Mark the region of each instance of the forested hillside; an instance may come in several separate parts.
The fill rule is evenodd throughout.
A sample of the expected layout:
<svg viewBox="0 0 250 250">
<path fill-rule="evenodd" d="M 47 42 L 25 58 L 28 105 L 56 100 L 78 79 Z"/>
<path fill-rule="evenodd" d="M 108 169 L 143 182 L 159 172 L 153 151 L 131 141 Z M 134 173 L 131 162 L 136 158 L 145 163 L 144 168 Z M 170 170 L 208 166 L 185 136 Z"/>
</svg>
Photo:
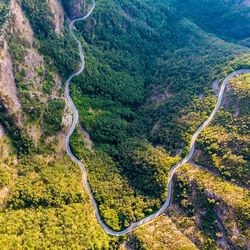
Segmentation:
<svg viewBox="0 0 250 250">
<path fill-rule="evenodd" d="M 163 162 L 162 166 L 168 166 L 166 172 L 175 164 L 175 154 L 182 151 L 184 156 L 191 135 L 205 119 L 214 106 L 216 100 L 212 96 L 212 83 L 214 79 L 222 79 L 228 72 L 249 64 L 249 56 L 248 49 L 234 44 L 229 44 L 207 33 L 190 20 L 182 17 L 178 11 L 177 6 L 173 2 L 167 1 L 156 4 L 150 1 L 118 2 L 100 0 L 92 19 L 78 25 L 86 42 L 86 53 L 88 62 L 85 73 L 78 77 L 72 85 L 72 91 L 75 95 L 75 101 L 80 111 L 82 126 L 88 130 L 94 142 L 96 156 L 105 166 L 107 157 L 112 161 L 121 179 L 125 180 L 137 190 L 136 199 L 142 194 L 146 197 L 147 202 L 153 198 L 152 189 L 158 194 L 159 202 L 150 206 L 150 211 L 157 209 L 165 193 L 164 184 L 157 175 L 159 167 L 164 172 L 160 162 L 166 159 L 169 164 Z M 112 204 L 113 197 L 110 188 L 111 184 L 116 195 L 117 185 L 106 183 L 101 175 L 98 179 L 100 169 L 91 162 L 90 171 L 98 181 L 98 187 L 100 182 L 104 193 L 105 186 L 109 187 L 102 199 L 100 190 L 95 192 L 96 184 L 92 184 L 94 192 L 98 193 L 98 201 L 108 203 L 107 195 L 111 197 L 109 206 L 113 207 L 111 211 L 114 216 L 114 205 L 118 210 L 118 217 L 123 219 L 129 206 L 118 208 L 119 203 Z M 128 221 L 138 219 L 148 214 L 147 210 L 139 210 L 141 217 L 135 216 L 137 211 L 133 209 L 135 214 Z M 89 157 L 79 147 L 78 154 L 86 162 Z M 151 150 L 147 150 L 152 144 L 155 148 L 153 155 L 160 163 L 155 163 L 151 156 Z M 122 202 L 128 204 L 127 200 L 122 201 L 126 195 L 122 194 L 120 198 Z M 157 155 L 157 151 L 161 151 L 163 159 Z M 149 181 L 151 185 L 144 184 L 144 178 Z M 157 179 L 157 183 L 153 182 L 152 175 Z M 128 225 L 126 218 L 124 226 Z M 76 142 L 73 147 L 78 148 Z M 159 184 L 162 188 L 158 189 Z"/>
<path fill-rule="evenodd" d="M 197 0 L 189 0 L 185 1 L 179 1 L 179 8 L 183 11 L 184 15 L 193 20 L 201 27 L 207 31 L 216 34 L 220 37 L 233 41 L 249 39 L 250 33 L 249 25 L 250 21 L 250 2 L 247 0 L 243 1 L 239 0 L 213 0 L 209 1 L 203 0 L 195 1 Z"/>
<path fill-rule="evenodd" d="M 249 245 L 248 239 L 249 201 L 249 88 L 250 80 L 249 75 L 238 76 L 230 82 L 223 101 L 223 105 L 212 124 L 199 137 L 192 165 L 187 165 L 175 175 L 172 203 L 164 215 L 128 236 L 118 238 L 106 235 L 94 216 L 93 207 L 82 181 L 80 170 L 65 153 L 65 139 L 73 117 L 66 100 L 64 90 L 66 78 L 78 69 L 80 61 L 76 43 L 68 30 L 69 18 L 81 17 L 90 7 L 92 1 L 72 0 L 20 0 L 0 1 L 0 26 L 3 30 L 1 39 L 0 80 L 0 249 L 121 249 L 125 248 L 142 249 L 247 249 Z M 248 1 L 232 0 L 228 1 L 130 0 L 98 0 L 93 14 L 86 20 L 77 23 L 75 33 L 82 42 L 86 59 L 86 67 L 83 73 L 71 81 L 70 91 L 80 114 L 80 122 L 70 141 L 73 153 L 85 164 L 91 188 L 103 221 L 108 226 L 114 230 L 119 231 L 158 210 L 166 199 L 169 170 L 187 154 L 191 136 L 211 112 L 215 105 L 219 87 L 224 77 L 232 71 L 243 68 L 250 68 L 249 30 L 250 24 Z"/>
<path fill-rule="evenodd" d="M 228 88 L 224 101 L 223 106 L 221 109 L 212 125 L 204 131 L 199 140 L 198 149 L 195 159 L 198 163 L 208 167 L 212 170 L 218 172 L 226 179 L 236 183 L 241 186 L 248 187 L 249 185 L 249 176 L 250 172 L 249 159 L 250 154 L 249 149 L 250 144 L 249 129 L 249 116 L 250 76 L 249 74 L 247 75 L 239 76 L 232 80 Z"/>
</svg>

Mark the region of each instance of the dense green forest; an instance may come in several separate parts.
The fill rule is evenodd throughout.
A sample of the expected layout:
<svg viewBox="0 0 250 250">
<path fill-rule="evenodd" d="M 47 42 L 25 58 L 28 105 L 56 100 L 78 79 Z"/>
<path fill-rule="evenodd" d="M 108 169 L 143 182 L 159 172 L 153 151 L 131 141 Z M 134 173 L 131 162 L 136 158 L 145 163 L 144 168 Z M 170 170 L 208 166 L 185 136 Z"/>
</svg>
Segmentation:
<svg viewBox="0 0 250 250">
<path fill-rule="evenodd" d="M 66 13 L 59 33 L 55 33 L 56 21 L 49 1 L 35 0 L 20 0 L 20 6 L 25 17 L 23 24 L 29 23 L 32 30 L 32 37 L 25 40 L 15 28 L 15 20 L 10 18 L 11 30 L 7 32 L 8 52 L 11 59 L 17 94 L 21 107 L 20 111 L 12 114 L 4 97 L 0 96 L 0 121 L 5 133 L 0 139 L 0 249 L 7 249 L 121 249 L 124 241 L 135 249 L 157 249 L 166 245 L 166 234 L 173 250 L 179 249 L 175 239 L 183 243 L 183 249 L 219 249 L 221 242 L 236 249 L 246 249 L 247 225 L 249 218 L 247 192 L 245 188 L 249 185 L 249 123 L 249 75 L 233 79 L 224 99 L 223 106 L 210 127 L 205 130 L 199 138 L 194 161 L 214 172 L 216 176 L 203 170 L 196 172 L 193 167 L 187 166 L 176 175 L 172 206 L 166 211 L 167 215 L 123 238 L 114 238 L 106 235 L 96 220 L 90 200 L 81 179 L 80 169 L 65 155 L 64 141 L 71 118 L 65 99 L 63 87 L 67 77 L 79 67 L 79 57 L 76 43 L 70 35 Z M 118 231 L 158 210 L 166 199 L 169 170 L 187 153 L 191 136 L 197 128 L 208 116 L 217 101 L 211 84 L 216 80 L 220 82 L 231 71 L 242 68 L 250 68 L 250 53 L 248 42 L 250 21 L 247 7 L 237 1 L 224 1 L 130 0 L 99 0 L 92 16 L 84 22 L 77 23 L 76 34 L 82 42 L 86 59 L 86 70 L 71 82 L 70 90 L 80 115 L 80 126 L 88 132 L 93 143 L 92 148 L 87 145 L 81 129 L 74 132 L 70 143 L 73 151 L 85 164 L 90 184 L 103 221 L 111 228 Z M 0 0 L 0 26 L 4 21 L 8 1 Z M 63 7 L 70 16 L 78 14 L 69 12 L 76 2 L 63 0 Z M 90 1 L 84 1 L 84 10 L 88 9 Z M 239 236 L 232 235 L 233 230 L 239 230 Z M 222 211 L 229 212 L 228 218 Z M 205 8 L 207 15 L 202 15 Z"/>
<path fill-rule="evenodd" d="M 215 99 L 212 95 L 212 83 L 214 79 L 222 79 L 227 73 L 244 66 L 249 68 L 249 50 L 245 47 L 227 43 L 204 31 L 197 24 L 182 16 L 173 2 L 167 1 L 154 3 L 150 1 L 125 1 L 121 2 L 100 0 L 92 18 L 78 25 L 84 39 L 85 52 L 87 57 L 87 64 L 85 72 L 74 80 L 71 89 L 74 96 L 74 100 L 80 112 L 81 125 L 87 129 L 94 143 L 95 153 L 100 162 L 106 162 L 107 156 L 117 169 L 117 176 L 124 179 L 137 190 L 148 199 L 155 196 L 164 197 L 165 192 L 162 180 L 167 177 L 162 167 L 157 178 L 158 170 L 150 154 L 153 150 L 154 157 L 162 158 L 156 154 L 163 154 L 166 161 L 163 165 L 171 167 L 175 164 L 174 156 L 180 151 L 182 156 L 186 153 L 191 135 L 210 113 L 215 104 Z M 104 200 L 108 207 L 113 209 L 113 197 L 107 200 L 107 193 L 112 193 L 109 188 L 103 195 L 90 176 L 90 183 L 98 200 Z M 98 168 L 87 165 L 87 169 L 91 175 L 98 176 L 100 171 L 107 172 L 103 163 Z M 76 154 L 87 163 L 89 157 L 81 153 L 82 145 L 72 142 Z M 98 185 L 105 187 L 107 183 L 107 179 L 98 178 Z M 132 213 L 128 221 L 132 221 L 136 218 Z M 115 229 L 118 227 L 113 225 L 107 220 L 108 224 Z M 123 221 L 124 214 L 118 218 Z M 123 199 L 124 194 L 118 198 Z M 142 141 L 146 143 L 144 147 Z"/>
<path fill-rule="evenodd" d="M 178 1 L 179 6 L 185 16 L 192 19 L 208 32 L 214 33 L 223 38 L 230 40 L 238 41 L 243 40 L 249 38 L 250 34 L 249 26 L 250 18 L 249 14 L 250 10 L 250 6 L 248 1 L 239 1 L 231 0 L 227 1 L 219 0 L 209 0 L 211 1 L 201 0 L 198 1 L 194 0 L 188 0 L 184 1 Z"/>
</svg>

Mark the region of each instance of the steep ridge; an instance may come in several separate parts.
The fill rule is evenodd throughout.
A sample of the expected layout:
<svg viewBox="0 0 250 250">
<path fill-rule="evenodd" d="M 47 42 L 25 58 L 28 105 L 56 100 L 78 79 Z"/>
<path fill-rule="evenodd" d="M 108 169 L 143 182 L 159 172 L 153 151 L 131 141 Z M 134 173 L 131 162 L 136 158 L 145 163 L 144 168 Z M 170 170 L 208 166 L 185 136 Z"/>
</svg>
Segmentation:
<svg viewBox="0 0 250 250">
<path fill-rule="evenodd" d="M 173 199 L 173 203 L 167 211 L 167 215 L 173 220 L 179 230 L 192 240 L 199 248 L 207 247 L 207 248 L 216 246 L 222 249 L 234 248 L 237 249 L 247 249 L 249 244 L 248 237 L 248 228 L 244 226 L 244 221 L 247 221 L 249 217 L 247 213 L 249 206 L 248 190 L 228 182 L 208 171 L 187 164 L 177 172 L 175 179 L 175 189 Z"/>
<path fill-rule="evenodd" d="M 11 0 L 8 6 L 9 14 L 6 18 L 1 35 L 0 62 L 1 73 L 0 84 L 0 233 L 0 249 L 44 248 L 50 248 L 54 246 L 61 248 L 81 247 L 88 248 L 107 249 L 111 241 L 105 234 L 96 221 L 88 195 L 83 185 L 81 185 L 80 171 L 65 154 L 64 142 L 71 118 L 70 110 L 65 104 L 65 98 L 62 87 L 64 76 L 59 69 L 74 67 L 77 63 L 74 59 L 79 59 L 73 49 L 75 44 L 67 33 L 68 29 L 64 21 L 68 19 L 59 1 L 21 1 Z M 59 49 L 60 59 L 53 53 Z M 68 233 L 63 229 L 66 222 Z M 0 1 L 0 11 L 2 6 L 2 1 Z M 67 57 L 68 52 L 72 57 Z M 41 24 L 43 29 L 39 29 Z M 77 224 L 77 230 L 74 229 Z"/>
</svg>

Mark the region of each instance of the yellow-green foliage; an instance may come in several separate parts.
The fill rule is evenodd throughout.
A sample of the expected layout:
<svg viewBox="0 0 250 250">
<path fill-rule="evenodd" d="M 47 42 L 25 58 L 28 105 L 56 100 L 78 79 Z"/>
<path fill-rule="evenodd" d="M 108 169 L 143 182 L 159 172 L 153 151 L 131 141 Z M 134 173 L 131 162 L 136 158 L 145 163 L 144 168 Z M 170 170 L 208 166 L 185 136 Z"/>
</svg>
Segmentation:
<svg viewBox="0 0 250 250">
<path fill-rule="evenodd" d="M 170 157 L 163 148 L 155 148 L 146 141 L 142 140 L 129 140 L 121 144 L 120 151 L 120 161 L 123 163 L 121 167 L 109 156 L 100 150 L 95 150 L 95 152 L 91 152 L 86 149 L 78 134 L 75 133 L 71 141 L 72 148 L 77 156 L 85 163 L 91 187 L 98 204 L 101 215 L 106 223 L 115 230 L 119 230 L 130 225 L 132 221 L 137 221 L 159 209 L 166 197 L 167 191 L 167 186 L 168 174 L 171 168 L 177 161 L 179 157 Z"/>
<path fill-rule="evenodd" d="M 209 33 L 181 12 L 178 5 L 171 1 L 153 0 L 98 0 L 97 7 L 90 19 L 77 23 L 78 35 L 85 40 L 84 47 L 87 63 L 84 73 L 75 78 L 71 85 L 71 92 L 79 111 L 81 124 L 87 128 L 94 143 L 94 152 L 88 152 L 76 133 L 72 139 L 71 144 L 75 153 L 85 163 L 92 190 L 104 222 L 115 230 L 119 230 L 157 210 L 161 205 L 167 192 L 167 178 L 170 169 L 178 159 L 171 156 L 188 145 L 190 136 L 196 128 L 209 114 L 215 103 L 210 90 L 212 80 L 244 65 L 249 66 L 249 49 L 224 41 Z M 109 249 L 110 240 L 98 225 L 87 194 L 82 190 L 80 169 L 71 162 L 68 157 L 57 155 L 45 143 L 34 152 L 32 143 L 27 140 L 23 130 L 17 126 L 13 117 L 8 115 L 6 109 L 2 108 L 0 122 L 5 128 L 19 154 L 19 162 L 9 171 L 4 164 L 0 178 L 2 187 L 8 186 L 9 190 L 0 214 L 0 248 L 15 249 L 27 248 L 54 249 Z M 36 69 L 37 76 L 43 78 L 37 90 L 30 82 L 25 82 L 25 65 L 21 71 L 16 68 L 18 62 L 22 65 L 23 58 L 28 51 L 17 39 L 9 43 L 15 71 L 15 76 L 23 111 L 31 114 L 31 121 L 36 123 L 45 133 L 44 140 L 60 131 L 64 104 L 60 98 L 48 101 L 54 86 L 56 71 L 65 80 L 71 72 L 75 71 L 79 62 L 77 46 L 66 26 L 59 37 L 54 33 L 53 15 L 46 0 L 22 0 L 21 5 L 33 29 L 37 51 L 44 59 L 45 66 Z M 214 201 L 206 199 L 204 193 L 193 197 L 203 198 L 199 205 L 206 205 L 208 218 L 201 226 L 202 230 L 196 228 L 193 208 L 187 193 L 179 205 L 190 210 L 188 215 L 179 216 L 176 224 L 194 228 L 201 248 L 210 247 L 215 241 L 211 234 L 218 231 L 214 209 Z M 145 225 L 143 238 L 147 233 L 153 237 L 157 236 L 158 242 L 145 238 L 145 247 L 155 249 L 159 243 L 162 250 L 169 241 L 177 249 L 194 247 L 187 239 L 176 230 L 168 219 L 162 217 L 156 221 L 159 232 Z M 219 196 L 223 194 L 222 190 L 233 191 L 233 196 L 224 197 L 222 201 L 235 209 L 239 217 L 239 224 L 243 225 L 243 219 L 248 218 L 245 191 L 216 180 L 204 174 L 203 178 L 211 178 L 215 183 L 212 192 Z M 241 155 L 221 152 L 227 157 L 222 172 L 229 178 L 241 179 L 246 176 L 244 168 L 247 145 L 237 131 L 237 137 L 231 137 L 233 143 L 237 139 L 235 148 L 242 150 Z M 212 139 L 212 145 L 207 151 L 213 153 L 221 148 Z M 244 122 L 236 129 L 245 135 L 247 130 Z M 158 106 L 151 103 L 152 95 L 160 99 Z M 36 94 L 38 89 L 43 92 L 42 96 L 30 94 L 32 88 Z M 206 185 L 197 177 L 197 182 L 204 190 Z M 222 165 L 218 158 L 214 157 L 216 164 Z M 242 199 L 229 200 L 237 195 Z M 172 239 L 181 239 L 178 243 Z M 209 236 L 202 233 L 208 231 Z M 234 130 L 234 124 L 229 129 Z"/>
<path fill-rule="evenodd" d="M 4 206 L 5 201 L 8 196 L 9 192 L 15 184 L 15 180 L 17 175 L 16 164 L 16 158 L 12 151 L 13 151 L 13 148 L 10 141 L 8 137 L 3 133 L 0 137 L 0 211 Z M 1 134 L 3 131 L 0 132 Z"/>
<path fill-rule="evenodd" d="M 7 206 L 14 209 L 27 208 L 50 207 L 57 207 L 65 204 L 78 203 L 83 202 L 81 183 L 81 177 L 80 170 L 74 165 L 70 161 L 67 157 L 47 156 L 34 156 L 30 157 L 25 157 L 25 159 L 21 159 L 16 167 L 18 174 L 18 178 L 14 187 L 7 201 Z"/>
<path fill-rule="evenodd" d="M 14 249 L 18 250 L 25 249 L 101 249 L 108 249 L 110 239 L 103 231 L 96 221 L 91 204 L 86 193 L 84 193 L 85 199 L 84 203 L 80 204 L 76 204 L 64 205 L 58 208 L 38 209 L 23 209 L 8 211 L 0 213 L 0 249 L 5 250 Z"/>
<path fill-rule="evenodd" d="M 156 249 L 169 250 L 193 250 L 198 249 L 186 236 L 179 231 L 169 217 L 165 216 L 161 216 L 152 222 L 137 229 L 133 232 L 133 236 L 132 240 L 133 249 L 148 250 Z"/>
<path fill-rule="evenodd" d="M 155 148 L 144 142 L 140 142 L 138 146 L 133 140 L 122 145 L 120 154 L 124 164 L 122 169 L 118 165 L 111 157 L 99 150 L 91 152 L 86 149 L 78 134 L 75 132 L 71 142 L 72 147 L 75 153 L 85 164 L 88 173 L 89 181 L 100 210 L 101 215 L 106 223 L 115 230 L 119 230 L 130 225 L 132 221 L 137 221 L 150 214 L 161 206 L 162 202 L 166 195 L 167 187 L 167 178 L 169 170 L 178 159 L 166 154 L 165 150 L 159 148 Z M 159 193 L 156 197 L 150 192 L 154 187 L 159 189 Z M 135 176 L 130 176 L 128 181 L 128 176 L 134 172 Z M 129 153 L 123 158 L 125 152 Z"/>
<path fill-rule="evenodd" d="M 249 230 L 245 222 L 250 220 L 250 206 L 249 191 L 232 183 L 227 182 L 215 174 L 191 165 L 186 165 L 178 170 L 175 180 L 174 205 L 167 210 L 167 213 L 182 232 L 189 237 L 193 237 L 197 245 L 203 249 L 209 249 L 212 247 L 218 247 L 218 239 L 225 241 L 230 240 L 232 245 L 236 246 L 242 249 L 246 249 L 246 240 Z"/>
<path fill-rule="evenodd" d="M 66 156 L 32 156 L 21 159 L 15 168 L 18 170 L 10 185 L 8 180 L 11 178 L 11 171 L 6 172 L 6 166 L 4 169 L 0 164 L 0 170 L 10 174 L 3 183 L 1 178 L 1 183 L 9 188 L 9 193 L 5 200 L 4 205 L 0 214 L 0 249 L 83 249 L 108 249 L 111 239 L 104 232 L 97 222 L 93 211 L 93 207 L 85 188 L 82 184 L 81 173 L 79 167 L 73 164 Z"/>
<path fill-rule="evenodd" d="M 201 164 L 216 170 L 216 171 L 220 172 L 225 179 L 238 183 L 240 185 L 245 186 L 249 185 L 249 153 L 250 141 L 249 130 L 250 114 L 249 110 L 250 100 L 250 74 L 245 75 L 241 75 L 232 79 L 228 86 L 228 90 L 225 94 L 223 101 L 223 105 L 217 114 L 212 124 L 204 130 L 198 140 L 198 146 L 202 151 L 200 155 L 196 160 Z"/>
<path fill-rule="evenodd" d="M 243 93 L 245 92 L 249 97 L 250 93 L 250 74 L 243 74 L 245 75 L 241 75 L 231 80 L 231 84 L 236 92 L 237 93 Z"/>
<path fill-rule="evenodd" d="M 186 165 L 178 171 L 188 177 L 190 181 L 194 179 L 197 185 L 211 192 L 222 199 L 225 203 L 232 207 L 236 209 L 243 209 L 243 207 L 245 211 L 250 211 L 250 206 L 249 191 L 241 187 L 226 181 L 212 173 L 208 172 L 208 171 L 197 168 L 190 165 Z"/>
</svg>

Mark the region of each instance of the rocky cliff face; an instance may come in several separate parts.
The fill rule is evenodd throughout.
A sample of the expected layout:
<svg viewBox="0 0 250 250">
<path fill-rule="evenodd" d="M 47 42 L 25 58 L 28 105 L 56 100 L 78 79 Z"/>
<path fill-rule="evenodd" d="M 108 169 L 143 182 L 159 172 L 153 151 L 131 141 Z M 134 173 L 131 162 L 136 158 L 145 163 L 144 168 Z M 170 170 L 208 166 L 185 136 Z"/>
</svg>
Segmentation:
<svg viewBox="0 0 250 250">
<path fill-rule="evenodd" d="M 2 27 L 3 33 L 1 37 L 0 52 L 0 104 L 4 106 L 7 113 L 12 116 L 13 121 L 20 130 L 24 133 L 26 137 L 32 140 L 36 146 L 39 142 L 44 130 L 44 114 L 47 108 L 47 103 L 53 99 L 64 101 L 64 97 L 60 89 L 61 85 L 61 77 L 52 63 L 52 59 L 38 49 L 41 45 L 36 36 L 36 32 L 30 21 L 32 18 L 25 15 L 21 3 L 17 0 L 11 0 L 9 3 L 9 14 L 7 15 L 6 22 Z M 60 1 L 56 0 L 48 0 L 46 3 L 48 18 L 52 21 L 52 26 L 57 37 L 63 41 L 64 31 L 64 11 Z M 38 111 L 38 115 L 33 120 L 32 115 Z M 44 89 L 49 85 L 50 91 Z M 0 117 L 6 115 L 1 113 Z M 28 4 L 29 0 L 23 3 Z"/>
<path fill-rule="evenodd" d="M 55 31 L 57 34 L 61 34 L 61 31 L 63 27 L 64 23 L 64 11 L 62 6 L 60 2 L 61 1 L 55 0 L 49 0 L 48 2 L 49 6 L 54 18 Z"/>
<path fill-rule="evenodd" d="M 62 0 L 64 7 L 68 14 L 71 19 L 77 18 L 82 16 L 84 12 L 85 5 L 85 1 L 83 0 Z"/>
</svg>

